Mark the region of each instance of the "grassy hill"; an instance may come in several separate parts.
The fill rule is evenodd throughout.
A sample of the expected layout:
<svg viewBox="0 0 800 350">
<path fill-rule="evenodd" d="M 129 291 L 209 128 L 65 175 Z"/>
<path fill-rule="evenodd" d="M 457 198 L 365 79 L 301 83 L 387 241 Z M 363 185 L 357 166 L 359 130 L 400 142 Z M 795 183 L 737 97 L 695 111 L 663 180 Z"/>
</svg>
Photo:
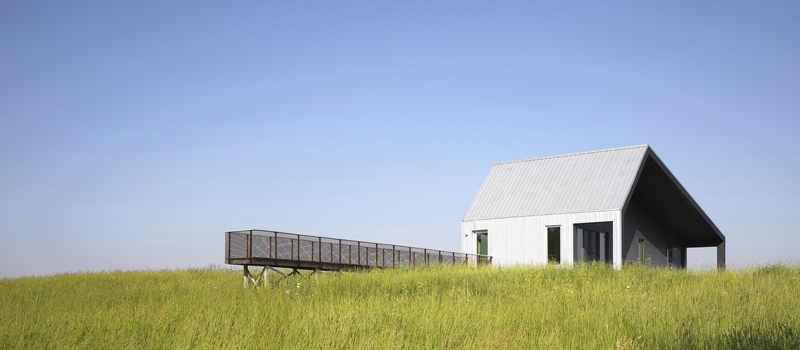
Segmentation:
<svg viewBox="0 0 800 350">
<path fill-rule="evenodd" d="M 555 266 L 501 268 L 491 267 L 449 266 L 425 269 L 390 269 L 351 273 L 326 273 L 318 276 L 279 281 L 273 273 L 270 287 L 243 290 L 241 271 L 209 268 L 172 271 L 146 271 L 68 274 L 43 277 L 0 280 L 0 349 L 106 348 L 135 349 L 183 348 L 206 349 L 401 349 L 506 349 L 528 348 L 677 349 L 753 348 L 800 349 L 800 266 L 770 266 L 738 270 L 697 272 L 634 266 L 617 271 L 603 265 L 586 265 L 570 269 Z"/>
</svg>

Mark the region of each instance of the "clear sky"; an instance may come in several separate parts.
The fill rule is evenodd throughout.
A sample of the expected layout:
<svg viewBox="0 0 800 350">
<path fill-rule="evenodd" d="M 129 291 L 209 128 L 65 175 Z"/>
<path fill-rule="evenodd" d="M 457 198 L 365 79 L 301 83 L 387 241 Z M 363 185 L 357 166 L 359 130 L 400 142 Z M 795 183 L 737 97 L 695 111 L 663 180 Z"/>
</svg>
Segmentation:
<svg viewBox="0 0 800 350">
<path fill-rule="evenodd" d="M 800 136 L 800 2 L 667 1 L 505 2 L 386 1 L 132 2 L 109 1 L 83 2 L 0 1 L 0 278 L 91 270 L 200 267 L 224 263 L 224 231 L 258 228 L 459 251 L 460 222 L 493 162 L 648 143 L 726 236 L 729 265 L 748 265 L 781 261 L 800 261 Z M 715 256 L 707 250 L 689 250 L 690 266 L 711 263 Z"/>
</svg>

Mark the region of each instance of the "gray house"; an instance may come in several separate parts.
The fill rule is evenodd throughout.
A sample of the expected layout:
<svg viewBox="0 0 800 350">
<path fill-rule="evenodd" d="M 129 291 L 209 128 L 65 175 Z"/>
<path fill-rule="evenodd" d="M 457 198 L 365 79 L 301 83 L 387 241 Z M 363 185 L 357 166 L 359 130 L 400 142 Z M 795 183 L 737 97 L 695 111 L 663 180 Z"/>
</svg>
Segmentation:
<svg viewBox="0 0 800 350">
<path fill-rule="evenodd" d="M 717 264 L 721 269 L 725 264 L 725 237 L 648 145 L 626 147 L 498 163 L 494 164 L 463 219 L 461 226 L 462 252 L 492 255 L 496 264 L 543 264 L 549 261 L 564 263 L 597 261 L 611 263 L 618 268 L 624 263 L 645 261 L 657 266 L 685 267 L 687 247 L 717 247 Z"/>
</svg>

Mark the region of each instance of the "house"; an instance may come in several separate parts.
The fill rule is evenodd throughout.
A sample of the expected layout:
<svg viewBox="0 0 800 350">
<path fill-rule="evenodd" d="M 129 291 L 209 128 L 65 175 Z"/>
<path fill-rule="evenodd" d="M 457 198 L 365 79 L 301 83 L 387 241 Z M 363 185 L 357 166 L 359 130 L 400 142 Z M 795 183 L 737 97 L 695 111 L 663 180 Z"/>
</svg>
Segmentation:
<svg viewBox="0 0 800 350">
<path fill-rule="evenodd" d="M 717 265 L 722 269 L 725 264 L 725 237 L 648 145 L 633 146 L 497 163 L 493 165 L 461 223 L 461 252 L 491 255 L 497 265 L 589 262 L 594 261 L 612 263 L 617 269 L 625 263 L 648 262 L 656 266 L 685 267 L 687 247 L 717 247 Z"/>
</svg>

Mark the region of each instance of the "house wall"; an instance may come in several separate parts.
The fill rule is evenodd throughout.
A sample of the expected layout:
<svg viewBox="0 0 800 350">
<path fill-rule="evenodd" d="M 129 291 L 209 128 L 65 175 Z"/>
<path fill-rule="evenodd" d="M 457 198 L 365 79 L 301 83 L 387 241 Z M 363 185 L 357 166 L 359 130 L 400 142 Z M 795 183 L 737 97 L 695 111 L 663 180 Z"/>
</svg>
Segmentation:
<svg viewBox="0 0 800 350">
<path fill-rule="evenodd" d="M 467 221 L 461 223 L 461 251 L 465 253 L 475 253 L 477 249 L 477 238 L 474 231 L 488 231 L 488 254 L 493 257 L 493 264 L 500 265 L 529 264 L 547 264 L 547 226 L 560 226 L 561 239 L 560 246 L 562 263 L 572 263 L 574 252 L 574 224 L 594 222 L 613 222 L 613 261 L 616 268 L 621 265 L 621 211 L 602 211 L 595 212 L 547 215 L 498 219 Z"/>
<path fill-rule="evenodd" d="M 640 196 L 634 193 L 628 206 L 623 216 L 623 231 L 622 256 L 626 262 L 639 261 L 639 239 L 643 239 L 645 260 L 656 266 L 667 266 L 667 247 L 672 246 L 673 250 L 673 267 L 685 267 L 685 246 L 671 232 L 668 225 L 656 211 Z"/>
</svg>

